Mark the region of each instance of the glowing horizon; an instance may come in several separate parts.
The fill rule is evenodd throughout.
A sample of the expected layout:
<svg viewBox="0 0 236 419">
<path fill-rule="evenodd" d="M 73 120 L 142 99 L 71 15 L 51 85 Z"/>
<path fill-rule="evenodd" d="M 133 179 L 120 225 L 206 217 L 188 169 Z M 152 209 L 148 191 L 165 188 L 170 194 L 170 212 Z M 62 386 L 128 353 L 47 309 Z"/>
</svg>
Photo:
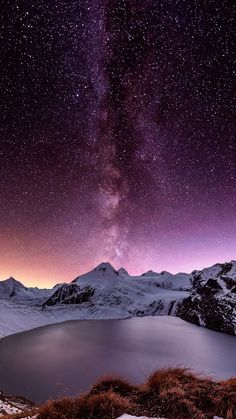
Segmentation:
<svg viewBox="0 0 236 419">
<path fill-rule="evenodd" d="M 47 265 L 42 270 L 42 268 L 37 271 L 36 266 L 24 270 L 16 267 L 15 269 L 1 268 L 0 281 L 2 281 L 12 277 L 21 282 L 28 287 L 51 288 L 58 283 L 69 283 L 75 278 L 88 272 L 93 269 L 102 262 L 108 262 L 116 269 L 125 268 L 131 276 L 138 276 L 150 270 L 157 272 L 167 271 L 173 274 L 180 273 L 178 272 L 190 273 L 194 270 L 200 270 L 211 266 L 217 263 L 231 262 L 230 261 L 235 259 L 235 250 L 222 255 L 222 251 L 219 249 L 219 256 L 207 255 L 201 261 L 198 261 L 193 257 L 185 261 L 178 259 L 171 265 L 164 261 L 151 265 L 146 264 L 142 265 L 138 264 L 137 266 L 120 265 L 115 262 L 107 260 L 98 260 L 93 263 L 77 265 L 74 263 L 69 272 L 66 266 L 65 270 L 59 268 L 57 269 L 52 267 L 49 269 Z"/>
</svg>

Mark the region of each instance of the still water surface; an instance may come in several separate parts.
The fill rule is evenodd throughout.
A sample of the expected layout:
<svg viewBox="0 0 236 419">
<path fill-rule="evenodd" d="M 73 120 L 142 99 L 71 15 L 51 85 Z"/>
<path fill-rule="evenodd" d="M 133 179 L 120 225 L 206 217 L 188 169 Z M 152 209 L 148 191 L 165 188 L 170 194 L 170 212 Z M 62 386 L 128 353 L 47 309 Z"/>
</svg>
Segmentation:
<svg viewBox="0 0 236 419">
<path fill-rule="evenodd" d="M 115 373 L 126 377 L 135 382 L 142 382 L 149 373 L 158 368 L 173 366 L 182 366 L 189 367 L 200 373 L 209 374 L 217 378 L 227 378 L 236 374 L 236 337 L 215 332 L 189 324 L 177 318 L 167 317 L 144 317 L 121 320 L 73 321 L 43 327 L 8 337 L 0 342 L 0 388 L 6 392 L 24 396 L 36 401 L 42 401 L 49 398 L 64 395 L 75 395 L 85 390 L 101 376 L 107 373 Z"/>
</svg>

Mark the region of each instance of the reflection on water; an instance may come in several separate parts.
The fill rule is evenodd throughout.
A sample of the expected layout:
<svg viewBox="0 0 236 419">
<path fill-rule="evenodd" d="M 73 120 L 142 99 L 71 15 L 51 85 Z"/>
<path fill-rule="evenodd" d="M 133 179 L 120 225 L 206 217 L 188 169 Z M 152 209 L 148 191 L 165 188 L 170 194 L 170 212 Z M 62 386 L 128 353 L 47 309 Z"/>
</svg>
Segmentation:
<svg viewBox="0 0 236 419">
<path fill-rule="evenodd" d="M 236 337 L 218 333 L 189 324 L 177 318 L 167 317 L 145 317 L 122 320 L 72 321 L 44 327 L 5 338 L 0 344 L 0 386 L 4 391 L 25 396 L 34 400 L 41 401 L 60 394 L 75 395 L 87 389 L 98 377 L 107 373 L 115 373 L 126 377 L 136 382 L 142 382 L 150 372 L 160 367 L 177 366 L 186 366 L 204 374 L 212 375 L 218 378 L 226 378 L 236 374 L 235 356 L 236 352 Z"/>
</svg>

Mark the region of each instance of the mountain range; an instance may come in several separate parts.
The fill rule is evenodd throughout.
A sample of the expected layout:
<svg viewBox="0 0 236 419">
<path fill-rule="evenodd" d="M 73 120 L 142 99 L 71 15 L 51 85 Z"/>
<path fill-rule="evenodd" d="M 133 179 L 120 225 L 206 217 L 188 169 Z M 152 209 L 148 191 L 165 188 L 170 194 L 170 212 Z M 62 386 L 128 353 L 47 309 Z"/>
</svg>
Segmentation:
<svg viewBox="0 0 236 419">
<path fill-rule="evenodd" d="M 236 260 L 226 263 L 220 264 L 198 271 L 194 271 L 190 274 L 182 273 L 174 274 L 164 271 L 160 273 L 149 271 L 139 276 L 132 276 L 123 268 L 116 271 L 110 263 L 102 263 L 92 270 L 76 278 L 70 283 L 58 284 L 51 289 L 28 288 L 12 277 L 4 281 L 0 281 L 0 334 L 5 335 L 52 323 L 69 320 L 123 318 L 152 315 L 168 315 L 177 316 L 189 322 L 218 331 L 236 335 Z"/>
</svg>

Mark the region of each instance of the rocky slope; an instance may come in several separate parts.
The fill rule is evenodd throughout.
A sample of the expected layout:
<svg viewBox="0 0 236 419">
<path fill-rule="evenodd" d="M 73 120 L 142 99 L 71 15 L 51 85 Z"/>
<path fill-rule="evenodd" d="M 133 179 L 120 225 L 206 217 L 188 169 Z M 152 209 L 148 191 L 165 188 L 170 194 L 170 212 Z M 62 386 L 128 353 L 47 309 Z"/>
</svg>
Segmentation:
<svg viewBox="0 0 236 419">
<path fill-rule="evenodd" d="M 88 286 L 81 290 L 81 289 L 77 284 L 71 283 L 73 284 L 64 284 L 59 287 L 58 288 L 52 296 L 48 298 L 46 302 L 43 305 L 43 307 L 48 306 L 54 305 L 59 303 L 66 304 L 81 304 L 85 302 L 88 302 L 93 295 L 94 294 L 94 290 L 92 287 Z"/>
<path fill-rule="evenodd" d="M 187 321 L 203 326 L 207 327 L 214 330 L 231 334 L 236 334 L 236 261 L 230 261 L 232 262 L 221 264 L 217 264 L 209 268 L 204 269 L 200 271 L 194 271 L 191 276 L 192 287 L 191 290 L 191 294 L 179 304 L 176 313 L 176 315 Z"/>
</svg>

